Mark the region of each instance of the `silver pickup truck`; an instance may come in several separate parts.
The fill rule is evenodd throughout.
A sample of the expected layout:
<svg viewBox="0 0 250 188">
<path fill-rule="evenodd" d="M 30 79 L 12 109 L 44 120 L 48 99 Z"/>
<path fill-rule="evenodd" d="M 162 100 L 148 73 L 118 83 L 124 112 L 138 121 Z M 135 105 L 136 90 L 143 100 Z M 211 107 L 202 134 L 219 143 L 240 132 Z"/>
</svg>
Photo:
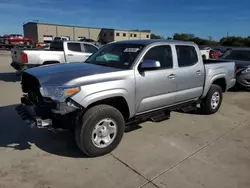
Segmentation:
<svg viewBox="0 0 250 188">
<path fill-rule="evenodd" d="M 87 58 L 98 50 L 98 47 L 92 44 L 86 42 L 76 41 L 66 41 L 60 40 L 62 41 L 54 41 L 50 44 L 50 48 L 46 50 L 42 50 L 39 48 L 32 49 L 28 49 L 22 50 L 24 49 L 13 48 L 11 52 L 12 61 L 11 66 L 18 71 L 27 68 L 37 67 L 37 66 L 50 64 L 70 62 L 81 62 L 86 60 Z"/>
<path fill-rule="evenodd" d="M 222 101 L 223 93 L 235 85 L 235 62 L 208 60 L 203 61 L 198 46 L 191 42 L 159 40 L 135 40 L 133 41 L 123 41 L 111 43 L 103 46 L 83 63 L 60 64 L 44 66 L 24 71 L 21 83 L 24 94 L 21 100 L 21 104 L 16 109 L 21 116 L 34 127 L 66 128 L 74 130 L 76 142 L 81 150 L 89 156 L 98 156 L 106 154 L 115 149 L 122 139 L 125 127 L 150 120 L 157 122 L 170 117 L 170 112 L 174 110 L 190 111 L 196 109 L 205 114 L 212 114 L 218 111 Z"/>
</svg>

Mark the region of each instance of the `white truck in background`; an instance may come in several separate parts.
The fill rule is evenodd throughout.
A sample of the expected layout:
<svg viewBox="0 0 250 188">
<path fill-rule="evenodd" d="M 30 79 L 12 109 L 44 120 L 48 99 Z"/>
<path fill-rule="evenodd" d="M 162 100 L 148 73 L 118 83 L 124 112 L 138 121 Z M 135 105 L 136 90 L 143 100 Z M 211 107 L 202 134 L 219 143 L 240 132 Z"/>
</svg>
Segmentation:
<svg viewBox="0 0 250 188">
<path fill-rule="evenodd" d="M 212 48 L 208 47 L 201 47 L 200 50 L 201 54 L 203 59 L 210 59 L 210 50 L 212 50 Z"/>
<path fill-rule="evenodd" d="M 78 41 L 65 41 L 62 40 L 58 41 L 52 41 L 50 45 L 49 49 L 35 49 L 37 48 L 31 49 L 23 49 L 13 48 L 11 51 L 12 62 L 11 65 L 16 71 L 17 69 L 17 75 L 18 75 L 25 69 L 39 66 L 44 65 L 59 63 L 80 62 L 84 62 L 87 58 L 98 50 L 98 47 L 90 43 Z"/>
</svg>

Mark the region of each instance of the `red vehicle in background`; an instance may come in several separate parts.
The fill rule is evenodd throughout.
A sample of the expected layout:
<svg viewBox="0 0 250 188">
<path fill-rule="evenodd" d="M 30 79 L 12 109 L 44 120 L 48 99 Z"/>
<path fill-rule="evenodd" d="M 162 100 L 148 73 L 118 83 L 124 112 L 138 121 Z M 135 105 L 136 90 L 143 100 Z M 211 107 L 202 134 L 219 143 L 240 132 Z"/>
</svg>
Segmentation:
<svg viewBox="0 0 250 188">
<path fill-rule="evenodd" d="M 5 46 L 6 45 L 10 45 L 23 44 L 27 46 L 29 46 L 33 44 L 33 40 L 30 38 L 26 38 L 19 34 L 12 34 L 8 35 L 5 35 L 2 40 Z"/>
<path fill-rule="evenodd" d="M 209 53 L 209 57 L 212 59 L 217 59 L 223 55 L 223 53 L 218 50 L 215 50 L 211 49 Z"/>
</svg>

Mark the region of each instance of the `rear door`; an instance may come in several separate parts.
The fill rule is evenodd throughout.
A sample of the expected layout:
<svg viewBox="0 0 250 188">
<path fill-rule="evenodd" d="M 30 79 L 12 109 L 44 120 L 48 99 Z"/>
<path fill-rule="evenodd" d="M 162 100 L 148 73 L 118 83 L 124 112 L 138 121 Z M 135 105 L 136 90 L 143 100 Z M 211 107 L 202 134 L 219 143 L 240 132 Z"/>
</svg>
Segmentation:
<svg viewBox="0 0 250 188">
<path fill-rule="evenodd" d="M 65 48 L 65 56 L 66 62 L 82 62 L 86 60 L 88 56 L 88 55 L 86 52 L 85 54 L 85 50 L 81 44 L 82 43 L 76 42 L 67 42 L 65 47 L 64 50 Z"/>
<path fill-rule="evenodd" d="M 197 52 L 199 49 L 191 45 L 176 45 L 175 47 L 177 60 L 178 68 L 175 70 L 176 76 L 177 91 L 175 95 L 175 102 L 182 102 L 194 99 L 199 97 L 202 95 L 205 78 L 205 68 L 203 64 L 203 62 L 200 56 L 198 56 Z"/>
</svg>

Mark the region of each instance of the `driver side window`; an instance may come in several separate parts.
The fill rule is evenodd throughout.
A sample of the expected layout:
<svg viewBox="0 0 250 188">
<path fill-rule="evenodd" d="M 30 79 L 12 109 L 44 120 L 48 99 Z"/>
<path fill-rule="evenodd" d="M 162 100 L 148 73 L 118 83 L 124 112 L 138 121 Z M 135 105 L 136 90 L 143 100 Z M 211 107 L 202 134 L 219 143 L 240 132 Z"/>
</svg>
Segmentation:
<svg viewBox="0 0 250 188">
<path fill-rule="evenodd" d="M 157 46 L 152 48 L 147 52 L 143 58 L 143 61 L 148 60 L 150 60 L 159 61 L 161 65 L 161 68 L 164 69 L 172 68 L 173 66 L 173 62 L 171 46 L 167 45 L 163 45 L 161 46 Z"/>
</svg>

